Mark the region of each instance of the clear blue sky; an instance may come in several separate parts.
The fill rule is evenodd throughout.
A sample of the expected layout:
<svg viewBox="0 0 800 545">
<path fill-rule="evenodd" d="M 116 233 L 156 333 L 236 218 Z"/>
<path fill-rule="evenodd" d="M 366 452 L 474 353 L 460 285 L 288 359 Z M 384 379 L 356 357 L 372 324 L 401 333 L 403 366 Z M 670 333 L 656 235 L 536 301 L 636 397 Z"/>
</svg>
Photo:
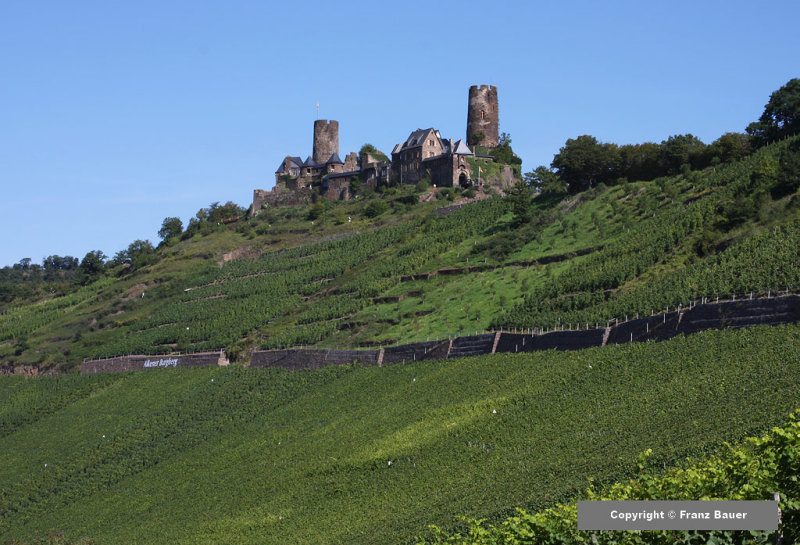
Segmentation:
<svg viewBox="0 0 800 545">
<path fill-rule="evenodd" d="M 464 138 L 468 86 L 489 83 L 499 87 L 501 131 L 509 132 L 525 170 L 549 163 L 567 138 L 589 133 L 606 142 L 631 143 L 662 140 L 674 134 L 691 132 L 709 143 L 726 131 L 741 131 L 760 115 L 771 93 L 800 73 L 799 3 L 727 1 L 615 2 L 359 2 L 45 1 L 6 0 L 0 4 L 0 223 L 2 235 L 0 266 L 29 257 L 36 263 L 49 254 L 82 256 L 95 248 L 112 255 L 138 238 L 156 241 L 162 218 L 177 215 L 186 223 L 201 206 L 231 200 L 247 207 L 254 188 L 271 188 L 275 170 L 285 155 L 310 155 L 316 101 L 320 102 L 320 117 L 339 121 L 342 155 L 368 142 L 387 152 L 416 128 L 437 127 L 445 137 Z"/>
</svg>

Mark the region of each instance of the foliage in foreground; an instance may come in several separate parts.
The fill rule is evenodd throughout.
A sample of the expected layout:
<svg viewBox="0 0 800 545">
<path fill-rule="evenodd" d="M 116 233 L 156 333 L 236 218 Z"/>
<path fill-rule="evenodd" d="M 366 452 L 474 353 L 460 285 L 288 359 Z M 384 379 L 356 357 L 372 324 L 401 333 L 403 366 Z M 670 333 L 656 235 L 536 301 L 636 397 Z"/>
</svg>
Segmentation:
<svg viewBox="0 0 800 545">
<path fill-rule="evenodd" d="M 739 447 L 730 447 L 719 455 L 690 464 L 686 469 L 675 469 L 660 477 L 644 472 L 645 462 L 651 451 L 644 451 L 639 462 L 641 476 L 627 483 L 616 484 L 603 494 L 598 494 L 592 487 L 586 491 L 587 500 L 772 500 L 775 492 L 780 493 L 781 529 L 784 543 L 796 543 L 800 536 L 800 423 L 800 411 L 796 411 L 785 426 L 774 428 L 762 437 L 749 438 Z M 418 545 L 454 544 L 467 545 L 589 543 L 608 544 L 694 544 L 698 543 L 743 544 L 775 543 L 775 532 L 763 531 L 658 531 L 634 532 L 610 531 L 577 531 L 577 504 L 573 502 L 534 514 L 519 509 L 518 514 L 497 525 L 483 526 L 481 520 L 467 519 L 470 528 L 464 533 L 447 534 L 435 526 L 431 527 L 435 535 L 432 539 L 421 541 Z"/>
</svg>

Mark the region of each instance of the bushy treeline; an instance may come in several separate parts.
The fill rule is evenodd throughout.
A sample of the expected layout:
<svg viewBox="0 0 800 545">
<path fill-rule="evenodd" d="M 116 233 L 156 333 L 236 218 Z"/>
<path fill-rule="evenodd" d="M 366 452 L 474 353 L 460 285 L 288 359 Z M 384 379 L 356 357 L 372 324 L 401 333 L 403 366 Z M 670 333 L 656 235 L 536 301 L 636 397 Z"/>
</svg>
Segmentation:
<svg viewBox="0 0 800 545">
<path fill-rule="evenodd" d="M 630 181 L 646 181 L 739 160 L 760 147 L 800 132 L 800 79 L 793 79 L 772 94 L 761 117 L 747 127 L 746 133 L 727 132 L 708 145 L 692 134 L 673 135 L 659 143 L 625 144 L 605 143 L 588 134 L 568 140 L 554 157 L 550 167 L 541 166 L 525 174 L 526 182 L 537 191 L 578 193 L 600 184 L 613 185 Z"/>
<path fill-rule="evenodd" d="M 0 282 L 13 281 L 57 281 L 71 278 L 78 269 L 79 261 L 77 257 L 67 256 L 52 255 L 43 259 L 41 265 L 34 263 L 31 258 L 24 258 L 13 265 L 3 267 L 0 271 Z"/>
<path fill-rule="evenodd" d="M 43 259 L 41 265 L 32 262 L 32 258 L 24 258 L 14 265 L 0 268 L 0 305 L 12 304 L 15 300 L 36 298 L 47 294 L 54 295 L 63 295 L 69 288 L 79 271 L 79 258 L 68 256 L 51 255 Z"/>
</svg>

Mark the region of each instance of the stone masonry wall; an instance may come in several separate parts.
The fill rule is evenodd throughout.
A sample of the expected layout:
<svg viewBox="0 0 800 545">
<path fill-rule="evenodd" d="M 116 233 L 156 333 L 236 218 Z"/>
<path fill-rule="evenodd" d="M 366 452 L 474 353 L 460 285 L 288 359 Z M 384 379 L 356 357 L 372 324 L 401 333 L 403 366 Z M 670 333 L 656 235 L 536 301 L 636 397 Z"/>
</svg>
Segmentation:
<svg viewBox="0 0 800 545">
<path fill-rule="evenodd" d="M 281 191 L 254 189 L 253 203 L 251 209 L 251 215 L 255 215 L 263 208 L 265 204 L 269 207 L 292 206 L 298 206 L 308 204 L 312 202 L 312 194 L 316 191 L 311 188 L 305 188 L 295 191 Z"/>
<path fill-rule="evenodd" d="M 476 141 L 478 145 L 493 147 L 498 146 L 499 136 L 499 118 L 497 88 L 489 85 L 470 86 L 469 93 L 467 127 L 467 144 L 471 146 L 475 144 L 475 134 L 483 133 L 483 139 Z"/>
<path fill-rule="evenodd" d="M 315 163 L 320 164 L 326 163 L 333 153 L 339 153 L 339 125 L 338 121 L 332 120 L 315 120 L 314 125 L 313 154 L 313 159 Z"/>
</svg>

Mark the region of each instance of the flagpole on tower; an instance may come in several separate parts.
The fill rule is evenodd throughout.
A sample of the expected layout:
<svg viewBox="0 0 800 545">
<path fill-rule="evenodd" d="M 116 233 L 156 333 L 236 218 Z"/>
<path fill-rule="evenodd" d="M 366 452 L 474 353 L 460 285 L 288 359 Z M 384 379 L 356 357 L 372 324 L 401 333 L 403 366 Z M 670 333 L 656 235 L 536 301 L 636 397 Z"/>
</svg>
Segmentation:
<svg viewBox="0 0 800 545">
<path fill-rule="evenodd" d="M 319 120 L 319 103 L 317 100 L 316 105 L 316 120 Z"/>
</svg>

